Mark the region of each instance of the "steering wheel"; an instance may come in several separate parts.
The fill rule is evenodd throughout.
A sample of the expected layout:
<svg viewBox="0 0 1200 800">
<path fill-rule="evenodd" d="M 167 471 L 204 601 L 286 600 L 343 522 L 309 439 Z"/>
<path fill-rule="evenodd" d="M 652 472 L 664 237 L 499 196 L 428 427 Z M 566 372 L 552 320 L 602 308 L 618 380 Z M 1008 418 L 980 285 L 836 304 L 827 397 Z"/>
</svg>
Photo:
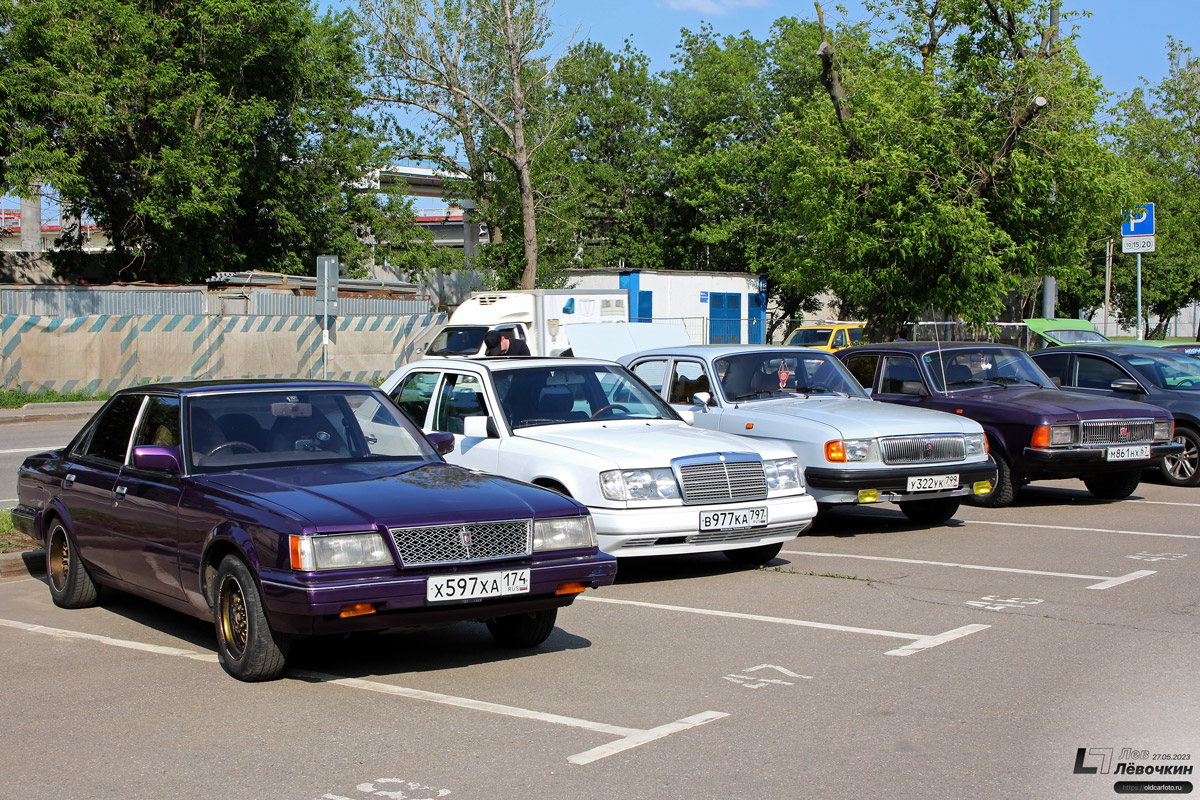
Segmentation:
<svg viewBox="0 0 1200 800">
<path fill-rule="evenodd" d="M 260 453 L 261 451 L 253 445 L 249 443 L 241 441 L 228 441 L 217 446 L 206 453 L 204 457 L 210 457 L 219 452 L 227 448 L 240 447 L 254 453 Z"/>
<path fill-rule="evenodd" d="M 597 419 L 601 413 L 607 411 L 614 411 L 618 410 L 627 415 L 630 413 L 628 409 L 622 405 L 613 403 L 605 405 L 593 412 L 591 419 Z"/>
<path fill-rule="evenodd" d="M 1188 386 L 1186 387 L 1194 386 L 1198 383 L 1200 383 L 1200 378 L 1190 377 L 1182 377 L 1177 380 L 1176 385 L 1179 386 Z"/>
</svg>

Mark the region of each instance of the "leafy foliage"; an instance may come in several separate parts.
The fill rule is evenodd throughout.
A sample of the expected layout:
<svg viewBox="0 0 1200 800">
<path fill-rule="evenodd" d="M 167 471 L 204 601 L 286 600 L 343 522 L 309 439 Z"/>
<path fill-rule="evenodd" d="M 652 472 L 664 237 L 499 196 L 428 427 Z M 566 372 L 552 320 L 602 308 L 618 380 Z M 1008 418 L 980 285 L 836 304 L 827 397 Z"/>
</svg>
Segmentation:
<svg viewBox="0 0 1200 800">
<path fill-rule="evenodd" d="M 251 268 L 311 273 L 317 253 L 337 252 L 345 263 L 359 264 L 390 241 L 401 259 L 415 251 L 412 231 L 395 226 L 412 216 L 405 204 L 382 203 L 373 193 L 356 191 L 370 172 L 388 161 L 371 123 L 357 111 L 361 97 L 356 85 L 363 73 L 350 15 L 328 15 L 319 21 L 303 0 L 18 0 L 3 31 L 3 82 L 11 91 L 3 110 L 15 121 L 3 153 L 4 189 L 26 194 L 34 181 L 45 180 L 62 196 L 67 213 L 90 215 L 111 235 L 115 278 L 194 282 L 217 271 Z M 364 234 L 375 231 L 374 244 Z"/>
</svg>

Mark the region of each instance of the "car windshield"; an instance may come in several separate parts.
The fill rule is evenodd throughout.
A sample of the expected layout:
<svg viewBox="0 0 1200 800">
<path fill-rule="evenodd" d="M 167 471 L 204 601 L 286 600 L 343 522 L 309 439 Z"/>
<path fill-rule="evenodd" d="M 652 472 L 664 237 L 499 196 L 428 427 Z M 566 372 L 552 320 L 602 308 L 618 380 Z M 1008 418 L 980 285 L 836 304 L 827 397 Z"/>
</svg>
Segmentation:
<svg viewBox="0 0 1200 800">
<path fill-rule="evenodd" d="M 984 347 L 928 352 L 923 359 L 936 391 L 960 391 L 984 385 L 1032 385 L 1052 388 L 1052 382 L 1025 352 L 1014 348 Z"/>
<path fill-rule="evenodd" d="M 294 462 L 376 460 L 398 459 L 420 461 L 440 460 L 425 438 L 381 392 L 365 389 L 338 389 L 239 391 L 189 397 L 186 410 L 188 457 L 195 472 L 202 472 L 278 465 Z"/>
<path fill-rule="evenodd" d="M 592 420 L 627 419 L 679 419 L 678 415 L 651 390 L 618 365 L 593 365 L 567 364 L 560 366 L 496 370 L 493 380 L 503 413 L 512 429 L 517 429 Z"/>
<path fill-rule="evenodd" d="M 475 355 L 479 351 L 488 328 L 484 326 L 456 326 L 444 328 L 437 334 L 427 349 L 426 354 L 431 355 L 449 356 L 456 355 Z"/>
<path fill-rule="evenodd" d="M 802 328 L 796 330 L 791 333 L 785 342 L 786 345 L 793 346 L 804 346 L 825 345 L 829 340 L 832 328 Z"/>
<path fill-rule="evenodd" d="M 1200 361 L 1188 356 L 1167 351 L 1147 355 L 1140 353 L 1126 358 L 1127 363 L 1148 381 L 1158 388 L 1183 391 L 1200 391 Z"/>
<path fill-rule="evenodd" d="M 827 353 L 775 350 L 735 354 L 715 359 L 714 366 L 724 393 L 729 400 L 736 401 L 785 395 L 803 395 L 824 394 L 866 397 L 862 387 L 837 358 Z"/>
</svg>

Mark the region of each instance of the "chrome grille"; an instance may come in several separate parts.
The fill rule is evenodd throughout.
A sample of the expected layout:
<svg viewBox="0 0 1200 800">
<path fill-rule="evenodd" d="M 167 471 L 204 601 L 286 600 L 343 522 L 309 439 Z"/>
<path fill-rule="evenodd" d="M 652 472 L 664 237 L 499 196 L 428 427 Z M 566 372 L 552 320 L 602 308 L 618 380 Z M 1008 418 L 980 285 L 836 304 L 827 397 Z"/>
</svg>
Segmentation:
<svg viewBox="0 0 1200 800">
<path fill-rule="evenodd" d="M 767 488 L 763 466 L 760 460 L 738 460 L 727 456 L 723 461 L 716 458 L 699 462 L 683 458 L 677 466 L 685 504 L 718 503 L 762 499 L 767 498 Z"/>
<path fill-rule="evenodd" d="M 481 561 L 528 555 L 532 552 L 532 521 L 527 519 L 389 529 L 404 566 Z"/>
<path fill-rule="evenodd" d="M 1083 421 L 1082 444 L 1087 445 L 1101 445 L 1152 442 L 1154 437 L 1154 421 L 1150 419 L 1138 419 L 1134 420 Z"/>
<path fill-rule="evenodd" d="M 881 440 L 883 462 L 890 464 L 896 464 L 963 460 L 965 456 L 965 444 L 962 436 L 949 435 L 947 436 L 922 436 L 885 438 Z"/>
</svg>

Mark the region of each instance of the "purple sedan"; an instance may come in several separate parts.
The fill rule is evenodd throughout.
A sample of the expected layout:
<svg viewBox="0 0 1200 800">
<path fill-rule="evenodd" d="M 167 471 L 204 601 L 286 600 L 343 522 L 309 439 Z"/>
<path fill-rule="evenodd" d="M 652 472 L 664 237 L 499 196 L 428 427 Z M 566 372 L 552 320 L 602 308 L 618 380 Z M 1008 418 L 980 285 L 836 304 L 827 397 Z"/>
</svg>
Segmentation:
<svg viewBox="0 0 1200 800">
<path fill-rule="evenodd" d="M 434 434 L 427 440 L 380 390 L 358 384 L 290 381 L 160 384 L 122 390 L 106 403 L 65 448 L 29 457 L 20 469 L 15 526 L 46 546 L 51 599 L 65 609 L 95 605 L 99 586 L 114 587 L 215 623 L 220 664 L 234 677 L 246 681 L 274 679 L 283 672 L 290 640 L 295 636 L 395 629 L 472 620 L 484 621 L 498 643 L 516 647 L 536 647 L 552 633 L 558 611 L 584 590 L 613 583 L 616 559 L 599 552 L 588 508 L 558 493 L 445 464 L 439 454 L 452 445 L 451 436 Z"/>
<path fill-rule="evenodd" d="M 997 465 L 997 480 L 991 492 L 974 498 L 975 503 L 992 507 L 1009 505 L 1022 485 L 1039 480 L 1080 477 L 1093 497 L 1122 500 L 1137 488 L 1142 470 L 1184 449 L 1173 441 L 1173 422 L 1170 412 L 1157 406 L 1109 397 L 1088 397 L 1061 391 L 1023 350 L 1002 344 L 954 342 L 902 342 L 856 346 L 837 353 L 864 386 L 873 388 L 873 399 L 959 414 L 980 422 L 987 435 L 989 451 Z"/>
</svg>

